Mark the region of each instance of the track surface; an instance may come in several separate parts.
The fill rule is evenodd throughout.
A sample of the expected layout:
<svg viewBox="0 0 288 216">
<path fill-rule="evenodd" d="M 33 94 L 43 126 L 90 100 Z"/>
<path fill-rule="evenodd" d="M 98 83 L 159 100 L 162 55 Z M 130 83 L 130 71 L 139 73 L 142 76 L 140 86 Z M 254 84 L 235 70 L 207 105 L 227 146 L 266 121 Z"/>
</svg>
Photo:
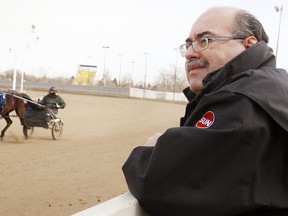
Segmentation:
<svg viewBox="0 0 288 216">
<path fill-rule="evenodd" d="M 133 148 L 146 142 L 147 138 L 157 132 L 163 132 L 170 127 L 178 126 L 180 117 L 184 114 L 185 104 L 179 104 L 131 99 L 69 94 L 61 94 L 68 106 L 58 112 L 64 123 L 64 133 L 61 140 L 53 141 L 51 131 L 43 128 L 36 128 L 33 137 L 28 140 L 24 139 L 18 118 L 13 118 L 13 124 L 6 134 L 4 141 L 0 142 L 0 215 L 7 216 L 61 216 L 70 215 L 122 194 L 128 190 L 121 169 L 123 164 Z M 44 92 L 26 92 L 30 95 L 35 94 L 43 96 Z M 5 120 L 0 120 L 0 129 L 4 127 Z"/>
</svg>

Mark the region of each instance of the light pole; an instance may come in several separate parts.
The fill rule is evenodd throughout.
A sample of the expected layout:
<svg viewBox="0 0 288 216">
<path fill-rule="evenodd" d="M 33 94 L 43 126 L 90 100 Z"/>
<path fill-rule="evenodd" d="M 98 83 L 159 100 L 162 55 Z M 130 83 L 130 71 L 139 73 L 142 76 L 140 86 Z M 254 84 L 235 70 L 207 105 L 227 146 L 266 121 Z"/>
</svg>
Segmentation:
<svg viewBox="0 0 288 216">
<path fill-rule="evenodd" d="M 14 55 L 15 53 L 14 62 L 14 69 L 13 78 L 13 82 L 12 89 L 15 90 L 16 90 L 16 79 L 17 69 L 16 65 L 17 61 L 17 55 L 16 51 L 18 43 L 21 38 L 28 33 L 30 33 L 30 31 L 29 31 L 25 33 L 19 37 L 15 44 Z M 31 30 L 32 34 L 33 34 L 36 27 L 37 26 L 33 25 L 31 26 L 32 30 L 32 32 Z"/>
<path fill-rule="evenodd" d="M 24 68 L 22 64 L 23 69 L 22 67 L 21 74 L 21 83 L 20 90 L 21 94 L 23 91 L 23 87 L 24 77 L 24 73 L 25 66 L 24 64 Z M 27 51 L 28 50 L 30 45 L 28 44 L 27 44 L 25 49 L 23 52 L 23 64 L 24 62 L 24 55 L 26 49 Z"/>
<path fill-rule="evenodd" d="M 119 82 L 119 87 L 121 87 L 121 73 L 122 59 L 122 55 L 124 54 L 120 53 L 118 54 L 120 59 L 119 72 L 119 79 L 118 84 Z"/>
<path fill-rule="evenodd" d="M 134 76 L 134 66 L 135 62 L 133 61 L 131 61 L 132 66 L 131 77 L 131 82 L 130 87 L 134 85 L 133 84 L 134 80 L 133 82 Z"/>
<path fill-rule="evenodd" d="M 178 48 L 174 48 L 175 52 L 176 50 L 176 55 L 175 70 L 174 77 L 173 92 L 173 102 L 175 99 L 175 93 L 176 87 L 177 73 L 177 66 L 178 52 Z"/>
<path fill-rule="evenodd" d="M 144 97 L 145 99 L 146 87 L 146 83 L 147 69 L 147 64 L 148 56 L 148 52 L 144 52 L 143 54 L 145 55 L 145 67 L 144 82 Z"/>
<path fill-rule="evenodd" d="M 22 68 L 21 73 L 21 80 L 20 91 L 22 94 L 23 90 L 24 76 L 24 72 Z M 27 44 L 26 46 L 26 50 L 30 49 L 28 48 L 33 44 L 31 43 L 32 44 Z M 33 43 L 37 43 L 39 39 L 39 37 L 36 37 L 36 41 Z M 24 52 L 23 54 L 23 63 L 24 61 Z M 24 51 L 25 53 L 25 50 Z"/>
<path fill-rule="evenodd" d="M 105 72 L 106 68 L 106 55 L 107 49 L 110 47 L 108 46 L 104 46 L 101 48 L 104 48 L 104 61 L 103 76 L 103 84 L 105 87 L 106 79 L 106 70 Z"/>
<path fill-rule="evenodd" d="M 279 15 L 279 21 L 278 32 L 277 43 L 276 47 L 276 51 L 275 55 L 277 60 L 278 48 L 280 35 L 281 21 L 282 15 L 283 5 L 281 5 L 281 7 L 276 6 L 274 7 L 276 11 L 277 12 L 281 13 Z"/>
</svg>

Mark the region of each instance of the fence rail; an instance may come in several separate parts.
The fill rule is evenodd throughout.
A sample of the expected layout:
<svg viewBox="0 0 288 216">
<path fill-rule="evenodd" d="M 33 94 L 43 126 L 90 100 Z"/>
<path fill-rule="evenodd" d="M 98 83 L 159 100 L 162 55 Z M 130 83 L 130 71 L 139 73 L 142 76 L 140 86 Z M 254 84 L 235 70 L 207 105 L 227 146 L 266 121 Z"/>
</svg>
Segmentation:
<svg viewBox="0 0 288 216">
<path fill-rule="evenodd" d="M 128 192 L 122 195 L 121 195 L 102 203 L 72 215 L 73 216 L 149 216 L 141 207 L 138 202 L 133 196 L 130 192 Z"/>
<path fill-rule="evenodd" d="M 182 93 L 167 92 L 163 92 L 147 90 L 135 88 L 110 87 L 98 86 L 71 85 L 63 84 L 47 83 L 33 82 L 23 82 L 23 90 L 28 89 L 45 91 L 54 85 L 62 92 L 71 92 L 87 94 L 107 96 L 129 97 L 138 98 L 157 100 L 169 101 L 182 102 L 187 102 L 187 100 Z M 12 81 L 6 80 L 0 80 L 0 87 L 8 89 L 12 87 Z M 16 85 L 16 89 L 20 89 L 20 85 Z"/>
</svg>

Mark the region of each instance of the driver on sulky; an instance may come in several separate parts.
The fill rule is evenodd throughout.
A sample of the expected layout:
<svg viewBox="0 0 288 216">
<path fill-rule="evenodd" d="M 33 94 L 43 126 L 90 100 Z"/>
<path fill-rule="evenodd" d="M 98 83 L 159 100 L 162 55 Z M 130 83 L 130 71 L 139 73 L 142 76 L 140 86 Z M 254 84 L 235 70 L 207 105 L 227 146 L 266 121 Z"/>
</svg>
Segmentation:
<svg viewBox="0 0 288 216">
<path fill-rule="evenodd" d="M 66 105 L 65 101 L 57 94 L 57 88 L 55 86 L 51 86 L 53 87 L 50 87 L 48 94 L 42 98 L 42 99 L 39 103 L 47 108 L 51 109 L 52 110 L 54 114 L 56 114 L 58 113 L 58 109 L 64 109 Z"/>
</svg>

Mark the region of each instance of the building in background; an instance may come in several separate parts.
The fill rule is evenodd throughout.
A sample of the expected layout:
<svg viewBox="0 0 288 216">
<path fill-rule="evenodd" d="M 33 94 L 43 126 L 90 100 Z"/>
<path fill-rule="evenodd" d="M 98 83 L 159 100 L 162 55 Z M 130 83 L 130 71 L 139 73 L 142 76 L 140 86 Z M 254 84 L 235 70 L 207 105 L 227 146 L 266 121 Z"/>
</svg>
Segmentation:
<svg viewBox="0 0 288 216">
<path fill-rule="evenodd" d="M 78 73 L 77 74 L 73 84 L 76 85 L 93 85 L 93 81 L 97 71 L 97 66 L 91 65 L 79 65 Z"/>
</svg>

